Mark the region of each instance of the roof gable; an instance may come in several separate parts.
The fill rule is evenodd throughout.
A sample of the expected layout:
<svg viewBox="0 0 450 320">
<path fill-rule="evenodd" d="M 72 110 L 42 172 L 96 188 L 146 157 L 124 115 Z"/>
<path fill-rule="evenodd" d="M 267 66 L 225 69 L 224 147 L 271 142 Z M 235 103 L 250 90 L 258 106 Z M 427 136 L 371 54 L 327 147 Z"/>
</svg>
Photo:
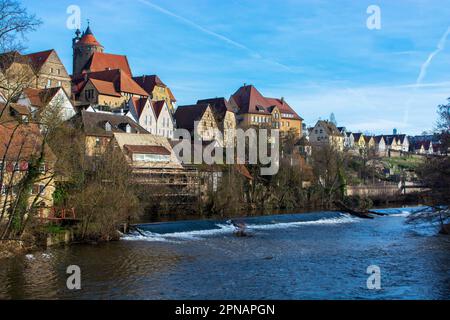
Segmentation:
<svg viewBox="0 0 450 320">
<path fill-rule="evenodd" d="M 33 67 L 36 72 L 39 72 L 48 60 L 49 58 L 52 54 L 56 54 L 55 50 L 51 49 L 51 50 L 33 53 L 27 55 L 30 59 Z M 59 61 L 59 56 L 58 59 Z"/>
<path fill-rule="evenodd" d="M 196 104 L 198 105 L 182 106 L 178 107 L 174 115 L 178 129 L 179 128 L 190 130 L 190 131 L 194 129 L 194 123 L 201 120 L 207 110 L 211 110 L 208 104 Z"/>
</svg>

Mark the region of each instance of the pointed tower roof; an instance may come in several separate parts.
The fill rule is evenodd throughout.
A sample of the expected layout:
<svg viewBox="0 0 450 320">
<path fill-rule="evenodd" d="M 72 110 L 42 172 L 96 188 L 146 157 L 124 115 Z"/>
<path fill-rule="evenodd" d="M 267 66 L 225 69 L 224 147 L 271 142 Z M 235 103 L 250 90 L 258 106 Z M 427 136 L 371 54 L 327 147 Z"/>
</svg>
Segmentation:
<svg viewBox="0 0 450 320">
<path fill-rule="evenodd" d="M 91 29 L 89 25 L 88 26 L 86 30 L 83 34 L 79 42 L 76 43 L 78 44 L 87 45 L 98 46 L 103 47 L 97 40 L 93 34 Z"/>
</svg>

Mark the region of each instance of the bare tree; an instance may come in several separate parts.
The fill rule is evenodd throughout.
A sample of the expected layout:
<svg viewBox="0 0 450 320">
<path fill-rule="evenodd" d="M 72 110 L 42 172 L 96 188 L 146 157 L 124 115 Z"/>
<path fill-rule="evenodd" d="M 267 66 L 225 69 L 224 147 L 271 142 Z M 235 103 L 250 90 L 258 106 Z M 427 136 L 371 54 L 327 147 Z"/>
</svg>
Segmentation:
<svg viewBox="0 0 450 320">
<path fill-rule="evenodd" d="M 23 43 L 25 39 L 25 35 L 29 32 L 34 31 L 42 22 L 34 15 L 27 12 L 26 8 L 22 7 L 19 1 L 15 0 L 0 0 L 0 53 L 3 53 L 11 51 L 18 51 L 23 49 Z"/>
<path fill-rule="evenodd" d="M 436 134 L 440 139 L 443 156 L 429 158 L 418 168 L 418 175 L 422 182 L 429 190 L 425 196 L 426 203 L 430 206 L 427 210 L 415 213 L 410 217 L 409 222 L 426 221 L 438 221 L 441 226 L 441 233 L 450 234 L 450 227 L 449 223 L 450 215 L 450 158 L 448 155 L 448 151 L 450 140 L 450 98 L 449 103 L 438 107 L 439 118 L 436 129 Z"/>
</svg>

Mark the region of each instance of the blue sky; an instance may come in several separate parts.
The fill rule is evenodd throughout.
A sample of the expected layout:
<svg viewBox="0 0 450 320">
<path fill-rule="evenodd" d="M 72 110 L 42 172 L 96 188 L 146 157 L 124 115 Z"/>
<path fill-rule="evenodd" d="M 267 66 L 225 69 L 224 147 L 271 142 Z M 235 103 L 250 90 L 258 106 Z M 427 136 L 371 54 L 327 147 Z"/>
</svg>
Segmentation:
<svg viewBox="0 0 450 320">
<path fill-rule="evenodd" d="M 221 96 L 228 97 L 245 83 L 254 85 L 266 96 L 285 98 L 292 107 L 312 126 L 318 119 L 326 119 L 334 111 L 339 125 L 346 126 L 349 130 L 376 133 L 390 133 L 394 127 L 403 133 L 416 134 L 433 128 L 436 120 L 436 105 L 445 103 L 450 94 L 450 21 L 450 0 L 397 0 L 393 1 L 337 0 L 104 0 L 54 0 L 48 1 L 22 0 L 24 5 L 44 21 L 38 31 L 28 36 L 28 52 L 55 48 L 70 71 L 72 63 L 71 40 L 74 31 L 66 27 L 68 5 L 77 5 L 81 8 L 82 22 L 86 28 L 86 20 L 90 18 L 92 30 L 107 52 L 127 55 L 135 75 L 158 74 L 173 90 L 181 105 L 195 103 L 198 99 Z M 381 30 L 369 30 L 366 25 L 368 5 L 377 4 L 381 9 Z"/>
</svg>

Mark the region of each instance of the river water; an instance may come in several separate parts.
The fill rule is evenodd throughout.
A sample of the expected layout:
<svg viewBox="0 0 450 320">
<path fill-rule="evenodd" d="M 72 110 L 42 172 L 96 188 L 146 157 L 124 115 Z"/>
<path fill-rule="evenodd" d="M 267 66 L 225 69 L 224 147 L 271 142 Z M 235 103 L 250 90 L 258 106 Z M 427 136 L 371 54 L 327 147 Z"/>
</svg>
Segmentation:
<svg viewBox="0 0 450 320">
<path fill-rule="evenodd" d="M 407 216 L 417 208 L 379 210 L 390 215 L 372 220 L 361 220 L 341 213 L 329 212 L 244 218 L 250 237 L 235 237 L 230 221 L 208 220 L 141 225 L 142 234 L 130 235 L 120 242 L 97 245 L 78 245 L 50 250 L 0 261 L 0 299 L 242 299 L 450 299 L 450 237 L 437 235 L 436 227 L 427 224 L 411 225 L 405 223 Z M 66 287 L 67 269 L 72 264 L 81 268 L 81 290 L 71 291 Z M 380 268 L 381 290 L 367 289 L 367 268 L 374 265 Z"/>
</svg>

